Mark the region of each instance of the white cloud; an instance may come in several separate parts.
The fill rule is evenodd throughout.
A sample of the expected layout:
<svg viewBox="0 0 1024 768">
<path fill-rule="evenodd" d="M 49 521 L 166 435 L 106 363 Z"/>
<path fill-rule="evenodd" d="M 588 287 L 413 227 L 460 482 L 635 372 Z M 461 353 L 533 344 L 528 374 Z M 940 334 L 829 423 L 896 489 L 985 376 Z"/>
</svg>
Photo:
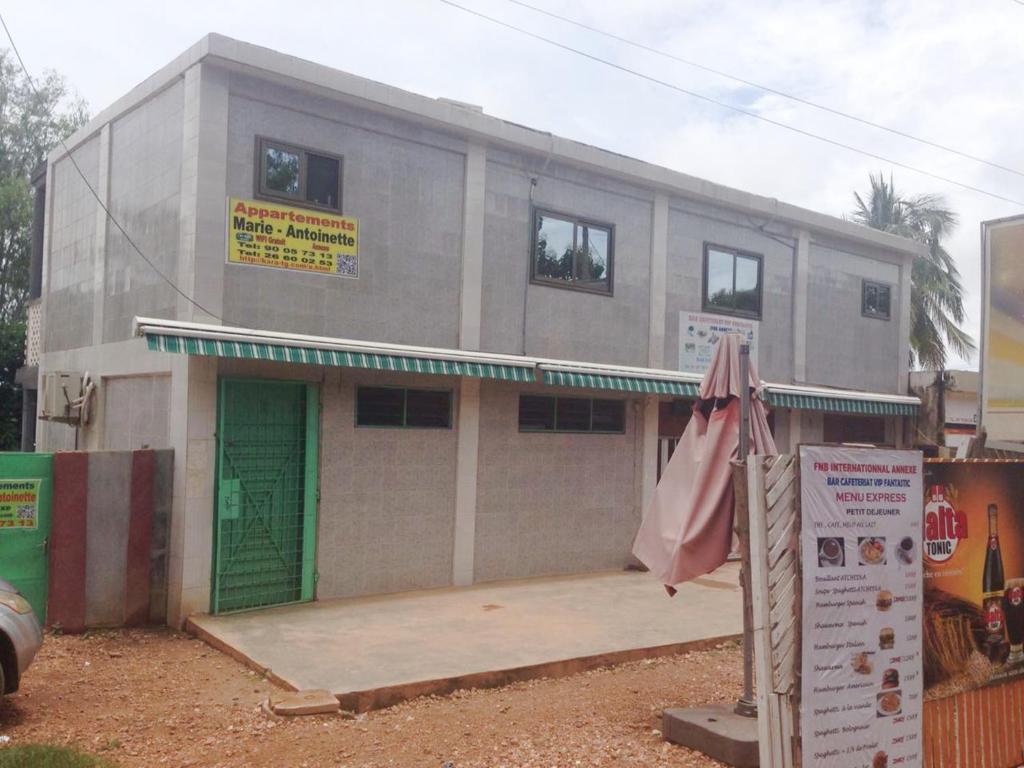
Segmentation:
<svg viewBox="0 0 1024 768">
<path fill-rule="evenodd" d="M 488 113 L 837 216 L 851 209 L 851 190 L 866 187 L 868 172 L 893 172 L 898 186 L 908 192 L 941 192 L 961 215 L 962 225 L 950 242 L 969 291 L 969 329 L 976 334 L 979 317 L 979 221 L 1021 212 L 1020 208 L 741 117 L 493 25 L 433 0 L 313 0 L 289 6 L 256 1 L 149 3 L 108 0 L 102 3 L 42 2 L 12 4 L 4 14 L 31 69 L 55 68 L 68 76 L 97 112 L 208 32 L 215 31 L 418 92 L 482 104 Z M 651 0 L 623 3 L 606 0 L 528 0 L 550 10 L 702 63 L 1024 170 L 1024 48 L 1019 43 L 1024 7 L 1008 0 L 965 3 L 912 0 L 755 2 L 699 0 Z M 626 46 L 498 0 L 459 0 L 464 4 L 649 74 L 966 183 L 1024 201 L 1024 179 L 828 115 Z"/>
</svg>

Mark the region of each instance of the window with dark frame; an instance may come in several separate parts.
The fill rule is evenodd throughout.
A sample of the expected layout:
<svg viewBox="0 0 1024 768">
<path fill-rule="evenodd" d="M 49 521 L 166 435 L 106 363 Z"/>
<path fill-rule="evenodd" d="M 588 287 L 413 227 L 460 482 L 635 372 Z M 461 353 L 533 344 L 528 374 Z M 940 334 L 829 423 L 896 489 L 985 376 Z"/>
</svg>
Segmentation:
<svg viewBox="0 0 1024 768">
<path fill-rule="evenodd" d="M 862 314 L 867 317 L 887 320 L 891 319 L 891 285 L 865 280 L 862 284 Z"/>
<path fill-rule="evenodd" d="M 342 158 L 277 141 L 259 138 L 257 142 L 257 192 L 259 196 L 299 203 L 313 207 L 341 211 Z"/>
<path fill-rule="evenodd" d="M 534 213 L 531 261 L 531 278 L 533 282 L 604 294 L 612 294 L 613 254 L 613 226 L 535 208 Z"/>
<path fill-rule="evenodd" d="M 760 319 L 762 310 L 762 275 L 763 257 L 759 254 L 750 253 L 705 243 L 704 254 L 703 287 L 703 311 L 735 315 Z"/>
<path fill-rule="evenodd" d="M 389 427 L 449 429 L 452 425 L 452 393 L 446 390 L 412 389 L 396 387 L 383 387 L 359 386 L 356 392 L 356 427 Z"/>
<path fill-rule="evenodd" d="M 521 394 L 519 401 L 519 431 L 524 432 L 559 432 L 621 434 L 625 432 L 625 400 L 564 397 Z"/>
</svg>

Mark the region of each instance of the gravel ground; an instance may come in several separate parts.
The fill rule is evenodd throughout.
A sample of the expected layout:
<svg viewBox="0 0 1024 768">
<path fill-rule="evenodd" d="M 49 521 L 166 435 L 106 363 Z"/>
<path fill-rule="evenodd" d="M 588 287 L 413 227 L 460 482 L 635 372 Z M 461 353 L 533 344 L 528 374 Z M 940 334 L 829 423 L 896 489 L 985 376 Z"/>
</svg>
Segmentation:
<svg viewBox="0 0 1024 768">
<path fill-rule="evenodd" d="M 414 766 L 468 768 L 595 766 L 720 766 L 708 757 L 664 742 L 659 733 L 661 708 L 734 700 L 741 688 L 741 653 L 734 643 L 707 651 L 602 669 L 567 678 L 530 681 L 498 689 L 465 691 L 446 697 L 428 697 L 357 717 L 325 716 L 290 719 L 269 718 L 259 706 L 275 689 L 273 685 L 226 656 L 192 638 L 165 630 L 95 632 L 85 636 L 49 636 L 18 693 L 0 701 L 0 730 L 14 744 L 41 742 L 72 745 L 101 755 L 124 767 L 151 766 L 355 767 Z"/>
</svg>

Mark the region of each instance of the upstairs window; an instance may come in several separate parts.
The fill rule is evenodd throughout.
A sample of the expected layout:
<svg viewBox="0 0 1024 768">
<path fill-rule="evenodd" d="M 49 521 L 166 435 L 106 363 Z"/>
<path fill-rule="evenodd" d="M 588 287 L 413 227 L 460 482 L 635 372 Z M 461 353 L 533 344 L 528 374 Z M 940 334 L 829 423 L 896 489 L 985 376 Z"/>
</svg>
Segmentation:
<svg viewBox="0 0 1024 768">
<path fill-rule="evenodd" d="M 522 394 L 519 400 L 519 428 L 521 432 L 562 432 L 622 434 L 625 430 L 625 400 L 562 397 Z"/>
<path fill-rule="evenodd" d="M 313 151 L 276 141 L 260 138 L 257 143 L 258 161 L 258 194 L 263 197 L 274 198 L 318 208 L 341 211 L 342 158 L 332 155 Z"/>
<path fill-rule="evenodd" d="M 703 307 L 704 311 L 742 316 L 760 319 L 762 308 L 762 256 L 715 245 L 705 244 L 704 255 L 704 286 Z"/>
<path fill-rule="evenodd" d="M 867 317 L 889 320 L 891 316 L 891 289 L 890 285 L 864 280 L 862 284 L 862 314 Z"/>
<path fill-rule="evenodd" d="M 612 294 L 613 244 L 613 226 L 540 210 L 534 210 L 534 220 L 531 277 L 533 282 L 605 294 Z"/>
<path fill-rule="evenodd" d="M 356 425 L 362 427 L 400 427 L 449 429 L 452 423 L 452 393 L 446 390 L 427 390 L 392 387 L 358 387 L 356 399 Z"/>
</svg>

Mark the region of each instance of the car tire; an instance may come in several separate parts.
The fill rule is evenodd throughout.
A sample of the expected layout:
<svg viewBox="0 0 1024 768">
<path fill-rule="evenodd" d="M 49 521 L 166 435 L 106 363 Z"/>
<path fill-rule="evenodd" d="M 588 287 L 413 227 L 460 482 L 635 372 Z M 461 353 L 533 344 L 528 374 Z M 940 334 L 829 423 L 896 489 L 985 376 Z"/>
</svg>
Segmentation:
<svg viewBox="0 0 1024 768">
<path fill-rule="evenodd" d="M 0 662 L 0 696 L 3 696 L 6 692 L 6 682 L 4 669 L 4 665 Z"/>
</svg>

